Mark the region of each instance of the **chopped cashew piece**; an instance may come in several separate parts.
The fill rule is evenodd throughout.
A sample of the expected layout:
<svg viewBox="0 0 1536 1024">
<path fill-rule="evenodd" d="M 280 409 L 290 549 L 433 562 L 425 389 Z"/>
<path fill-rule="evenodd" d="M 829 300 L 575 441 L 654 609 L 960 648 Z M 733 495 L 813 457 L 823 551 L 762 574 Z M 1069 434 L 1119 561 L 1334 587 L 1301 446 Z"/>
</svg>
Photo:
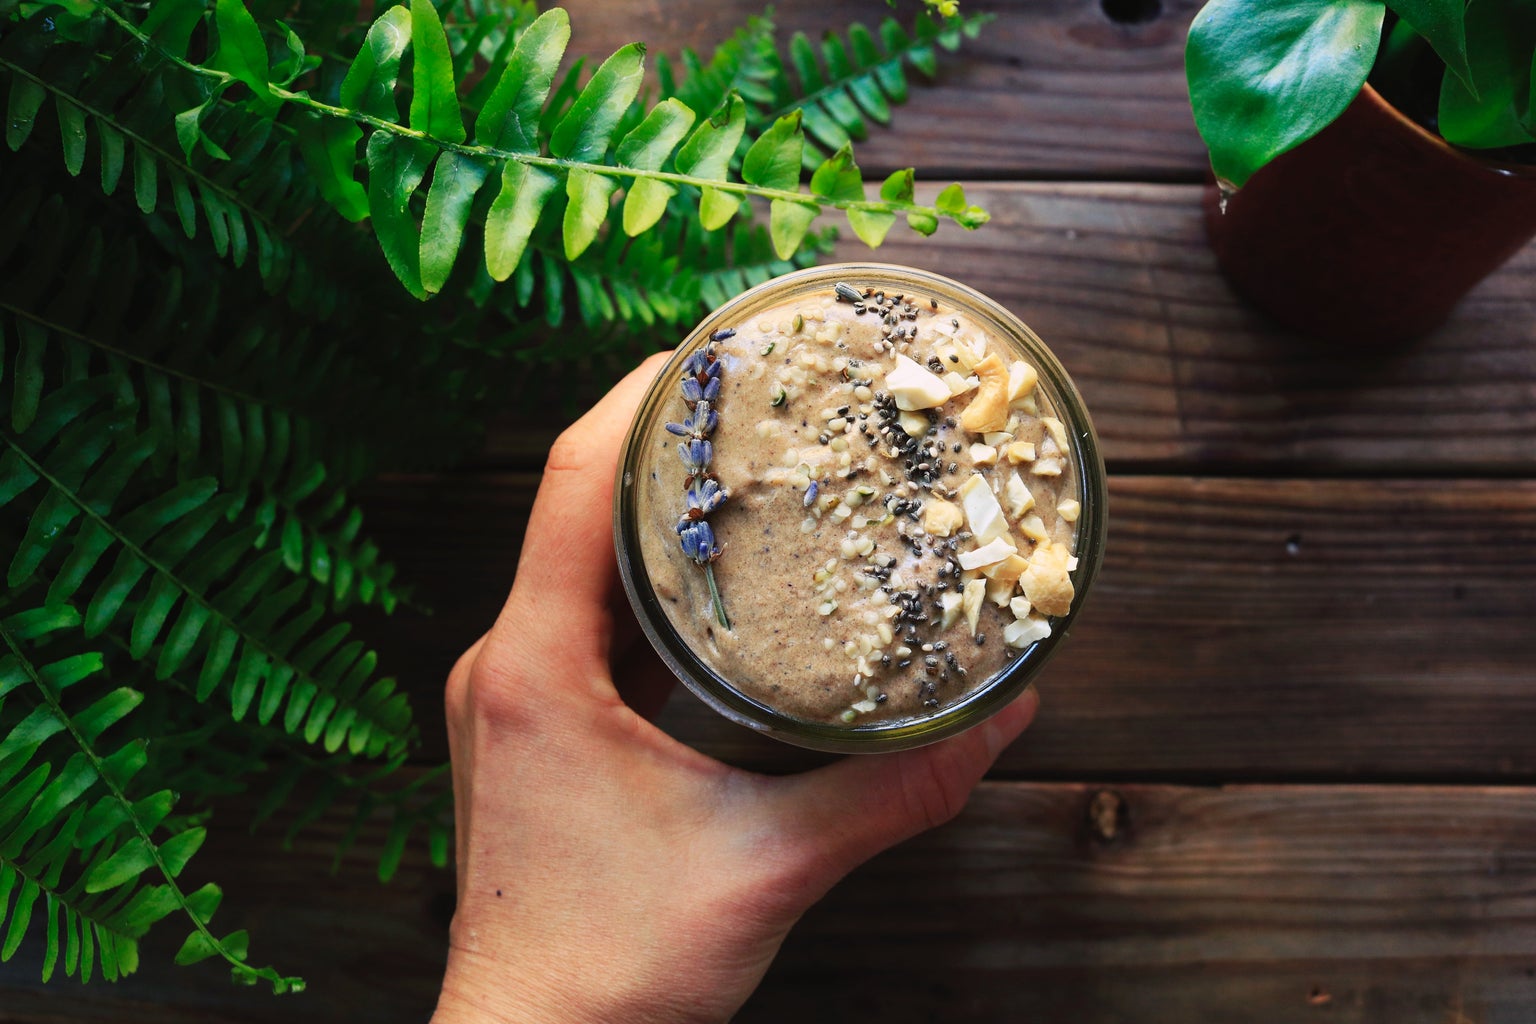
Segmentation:
<svg viewBox="0 0 1536 1024">
<path fill-rule="evenodd" d="M 999 537 L 978 548 L 958 553 L 957 560 L 963 570 L 972 570 L 998 562 L 1016 553 L 1016 547 L 1005 537 Z"/>
<path fill-rule="evenodd" d="M 984 444 L 995 447 L 1001 448 L 1013 439 L 1013 434 L 1008 431 L 993 431 L 991 432 L 985 432 L 982 439 Z"/>
<path fill-rule="evenodd" d="M 974 378 L 965 377 L 954 371 L 948 371 L 941 378 L 949 389 L 952 398 L 965 393 L 975 388 L 979 382 Z"/>
<path fill-rule="evenodd" d="M 966 583 L 964 588 L 962 606 L 967 619 L 968 626 L 973 637 L 977 634 L 982 601 L 986 592 L 986 580 L 976 579 Z"/>
<path fill-rule="evenodd" d="M 1061 460 L 1053 458 L 1044 458 L 1036 461 L 1030 470 L 1032 474 L 1038 476 L 1060 476 L 1063 469 Z"/>
<path fill-rule="evenodd" d="M 971 444 L 968 449 L 972 462 L 979 466 L 988 466 L 993 465 L 997 462 L 998 450 L 993 446 L 982 444 Z"/>
<path fill-rule="evenodd" d="M 1035 610 L 1048 616 L 1064 615 L 1070 610 L 1074 589 L 1066 567 L 1071 556 L 1066 547 L 1058 544 L 1041 543 L 1029 557 L 1029 563 L 1020 581 L 1024 593 Z"/>
<path fill-rule="evenodd" d="M 1028 442 L 1015 442 L 1007 446 L 1005 450 L 1008 460 L 1015 465 L 1025 462 L 1033 462 L 1036 457 L 1035 444 Z"/>
<path fill-rule="evenodd" d="M 1049 623 L 1043 620 L 1034 618 L 1024 618 L 1009 624 L 1004 628 L 1004 641 L 1009 647 L 1022 648 L 1050 636 L 1051 631 Z"/>
<path fill-rule="evenodd" d="M 973 474 L 959 489 L 960 502 L 971 531 L 978 543 L 983 544 L 995 538 L 1004 536 L 1010 531 L 1001 507 L 985 479 L 979 474 Z"/>
<path fill-rule="evenodd" d="M 1020 524 L 1020 528 L 1027 538 L 1038 543 L 1048 540 L 1048 535 L 1045 529 L 1043 521 L 1038 515 L 1032 515 L 1025 518 Z"/>
<path fill-rule="evenodd" d="M 1042 417 L 1041 422 L 1047 427 L 1059 450 L 1066 450 L 1069 446 L 1065 427 L 1061 420 L 1054 417 Z"/>
<path fill-rule="evenodd" d="M 1025 619 L 1033 608 L 1027 598 L 1020 596 L 1011 599 L 1009 603 L 1009 608 L 1016 619 Z"/>
<path fill-rule="evenodd" d="M 1022 555 L 1012 554 L 998 562 L 984 567 L 982 571 L 991 580 L 1006 582 L 1011 585 L 1017 582 L 1029 563 Z"/>
<path fill-rule="evenodd" d="M 1038 380 L 1038 373 L 1033 367 L 1022 361 L 1014 361 L 1009 368 L 1009 383 L 1008 396 L 1010 403 L 1020 400 L 1032 392 Z"/>
<path fill-rule="evenodd" d="M 995 353 L 990 353 L 974 367 L 974 371 L 980 380 L 976 396 L 961 416 L 961 427 L 973 433 L 1002 430 L 1006 426 L 1008 415 L 1008 401 L 1007 397 L 1008 377 L 1007 369 Z"/>
<path fill-rule="evenodd" d="M 920 438 L 926 435 L 931 425 L 925 415 L 914 411 L 903 411 L 898 414 L 898 424 L 905 433 L 914 438 Z"/>
<path fill-rule="evenodd" d="M 958 618 L 962 610 L 963 597 L 961 593 L 953 591 L 947 591 L 940 595 L 940 602 L 942 614 L 941 623 L 941 628 L 946 629 L 950 628 Z"/>
<path fill-rule="evenodd" d="M 976 363 L 976 359 L 969 346 L 946 342 L 936 346 L 935 351 L 936 355 L 946 367 L 952 367 L 962 374 L 969 374 Z"/>
<path fill-rule="evenodd" d="M 1075 522 L 1079 517 L 1081 509 L 1080 503 L 1074 499 L 1068 499 L 1061 502 L 1057 507 L 1057 513 L 1065 522 Z"/>
<path fill-rule="evenodd" d="M 898 353 L 895 357 L 896 366 L 886 374 L 885 383 L 887 389 L 894 398 L 898 409 L 904 411 L 916 411 L 940 406 L 951 397 L 949 388 L 941 378 L 905 355 Z"/>
<path fill-rule="evenodd" d="M 986 597 L 994 604 L 1000 606 L 1006 606 L 1015 590 L 1016 584 L 1012 581 L 988 578 L 986 582 Z"/>
<path fill-rule="evenodd" d="M 964 524 L 964 513 L 960 507 L 945 500 L 935 498 L 928 501 L 924 508 L 924 530 L 938 537 L 949 537 Z"/>
<path fill-rule="evenodd" d="M 1034 506 L 1034 498 L 1032 493 L 1024 483 L 1016 471 L 1010 471 L 1005 483 L 1002 498 L 1007 504 L 1009 515 L 1017 519 Z"/>
</svg>

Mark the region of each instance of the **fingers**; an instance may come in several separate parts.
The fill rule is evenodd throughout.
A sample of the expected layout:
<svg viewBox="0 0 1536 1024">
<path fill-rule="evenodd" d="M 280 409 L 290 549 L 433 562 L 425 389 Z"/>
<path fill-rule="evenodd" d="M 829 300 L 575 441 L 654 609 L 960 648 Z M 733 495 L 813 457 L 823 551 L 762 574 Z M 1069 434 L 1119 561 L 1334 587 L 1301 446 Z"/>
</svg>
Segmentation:
<svg viewBox="0 0 1536 1024">
<path fill-rule="evenodd" d="M 560 435 L 551 448 L 529 522 L 513 590 L 492 634 L 525 652 L 531 647 L 550 648 L 548 641 L 559 638 L 549 656 L 567 667 L 576 661 L 589 670 L 605 656 L 610 617 L 605 607 L 617 576 L 612 527 L 614 479 L 622 441 L 643 394 L 663 365 L 667 353 L 652 356 L 614 387 L 593 409 Z M 529 637 L 541 638 L 537 645 L 528 644 Z"/>
<path fill-rule="evenodd" d="M 789 829 L 800 833 L 796 841 L 806 845 L 828 885 L 868 858 L 905 839 L 950 820 L 959 813 L 973 789 L 1000 754 L 1032 721 L 1040 701 L 1033 685 L 1015 701 L 980 726 L 936 744 L 894 754 L 851 757 L 797 777 L 782 780 L 789 788 L 783 810 Z"/>
</svg>

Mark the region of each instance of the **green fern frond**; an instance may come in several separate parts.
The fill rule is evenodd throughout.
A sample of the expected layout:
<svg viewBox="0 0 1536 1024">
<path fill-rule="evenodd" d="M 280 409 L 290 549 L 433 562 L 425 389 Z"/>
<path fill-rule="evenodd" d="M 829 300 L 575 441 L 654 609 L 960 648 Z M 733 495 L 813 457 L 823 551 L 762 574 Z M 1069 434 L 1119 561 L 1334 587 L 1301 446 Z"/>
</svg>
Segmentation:
<svg viewBox="0 0 1536 1024">
<path fill-rule="evenodd" d="M 231 108 L 218 108 L 218 117 L 176 119 L 175 128 L 182 137 L 181 153 L 170 125 L 160 122 L 167 91 L 175 92 L 180 84 L 164 81 L 167 67 L 146 69 L 137 44 L 123 45 L 104 63 L 80 59 L 79 52 L 52 50 L 41 14 L 13 29 L 0 44 L 0 78 L 9 78 L 5 143 L 14 152 L 28 141 L 50 102 L 56 113 L 64 168 L 72 175 L 81 175 L 89 148 L 96 151 L 102 191 L 108 196 L 131 184 L 133 200 L 145 214 L 153 213 L 167 201 L 187 238 L 205 234 L 217 255 L 240 267 L 252 256 L 270 291 L 289 290 L 300 303 L 314 302 L 321 316 L 333 314 L 337 292 L 320 284 L 328 277 L 293 248 L 283 225 L 265 208 L 286 201 L 295 206 L 311 205 L 311 199 L 285 196 L 283 187 L 271 187 L 283 175 L 275 165 L 280 156 L 259 150 L 272 126 L 253 124 Z M 289 177 L 287 190 L 308 188 L 307 182 Z M 201 139 L 200 153 L 184 143 Z M 130 81 L 134 91 L 122 95 Z M 243 138 L 247 152 L 235 143 Z"/>
<path fill-rule="evenodd" d="M 706 63 L 693 49 L 682 49 L 677 58 L 677 69 L 664 53 L 656 57 L 656 73 L 661 98 L 675 97 L 694 110 L 715 110 L 733 93 L 741 95 L 748 106 L 750 128 L 760 130 L 773 120 L 762 116 L 762 111 L 773 109 L 788 91 L 776 45 L 775 26 L 770 13 L 752 17 L 728 39 L 718 44 Z"/>
<path fill-rule="evenodd" d="M 301 990 L 303 981 L 250 965 L 243 931 L 216 938 L 208 926 L 222 896 L 214 884 L 187 894 L 176 881 L 206 835 L 199 827 L 156 838 L 175 802 L 170 790 L 158 790 L 132 800 L 126 793 L 148 761 L 145 743 L 133 739 L 103 754 L 101 737 L 129 717 L 144 696 L 121 686 L 89 701 L 76 695 L 100 690 L 90 682 L 104 664 L 100 653 L 75 651 L 60 657 L 52 640 L 61 632 L 75 632 L 81 620 L 72 608 L 54 607 L 11 613 L 0 619 L 0 899 L 0 960 L 9 960 L 29 931 L 43 933 L 43 977 L 46 982 L 61 965 L 65 974 L 88 981 L 96 971 L 114 981 L 138 968 L 138 939 L 157 922 L 179 911 L 193 926 L 179 961 L 221 955 L 240 979 L 269 982 L 277 992 Z"/>
<path fill-rule="evenodd" d="M 20 341 L 11 405 L 19 412 L 35 407 L 44 392 L 42 355 L 49 352 L 62 382 L 99 373 L 119 372 L 138 402 L 140 429 L 153 429 L 170 442 L 157 447 L 150 459 L 159 474 L 173 470 L 182 477 L 214 475 L 262 527 L 257 546 L 281 545 L 285 566 L 327 587 L 336 609 L 358 600 L 391 609 L 406 595 L 393 584 L 394 568 L 380 560 L 377 546 L 359 536 L 363 513 L 347 500 L 345 488 L 367 474 L 373 461 L 361 439 L 320 423 L 301 406 L 307 403 L 347 415 L 346 430 L 357 430 L 359 418 L 327 383 L 326 371 L 339 368 L 352 380 L 366 379 L 360 370 L 347 367 L 335 341 L 316 345 L 305 331 L 286 330 L 261 314 L 231 338 L 216 319 L 224 296 L 218 287 L 182 288 L 179 266 L 160 274 L 138 273 L 134 247 L 105 243 L 93 226 L 73 265 L 55 265 L 42 253 L 15 268 L 26 287 L 0 287 L 0 359 L 6 334 Z M 55 196 L 39 206 L 23 192 L 4 211 L 25 219 L 35 209 L 46 223 L 63 219 L 64 200 Z M 276 350 L 287 350 L 287 359 L 273 361 Z"/>
<path fill-rule="evenodd" d="M 155 447 L 158 435 L 132 433 L 121 377 L 105 376 L 71 383 L 44 397 L 34 417 L 18 430 L 0 430 L 0 509 L 30 496 L 28 526 L 7 571 L 12 589 L 44 572 L 50 605 L 86 598 L 85 632 L 94 637 L 111 628 L 126 631 L 134 658 L 153 657 L 158 677 L 184 670 L 196 674 L 198 699 L 223 691 L 237 720 L 254 708 L 263 724 L 282 713 L 283 727 L 313 743 L 334 742 L 371 757 L 403 748 L 413 736 L 407 699 L 392 679 L 372 679 L 373 664 L 357 643 L 343 643 L 349 630 L 345 624 L 321 627 L 323 613 L 307 581 L 281 582 L 277 550 L 250 560 L 258 528 L 227 525 L 238 504 L 210 478 L 193 478 L 128 508 L 123 492 Z"/>
<path fill-rule="evenodd" d="M 924 232 L 945 216 L 972 228 L 986 219 L 974 206 L 953 211 L 920 205 L 907 193 L 866 199 L 852 154 L 845 147 L 818 166 L 807 192 L 800 188 L 798 168 L 804 145 L 799 121 L 789 124 L 773 139 L 776 147 L 797 157 L 793 178 L 779 172 L 784 159 L 775 159 L 773 175 L 731 177 L 730 164 L 745 131 L 745 103 L 735 95 L 703 120 L 680 100 L 666 99 L 633 126 L 629 112 L 640 88 L 644 47 L 633 43 L 610 56 L 583 86 L 573 73 L 552 93 L 552 74 L 569 36 L 568 19 L 559 8 L 543 15 L 524 31 L 474 122 L 474 142 L 469 142 L 447 35 L 430 0 L 413 0 L 409 8 L 395 6 L 380 15 L 331 104 L 272 83 L 259 28 L 241 3 L 220 4 L 220 46 L 208 65 L 196 65 L 169 51 L 160 51 L 219 95 L 237 82 L 249 88 L 248 108 L 268 113 L 286 104 L 320 120 L 309 132 L 312 171 L 322 176 L 320 191 L 349 218 L 367 215 L 389 264 L 410 293 L 422 299 L 442 288 L 456 261 L 481 188 L 495 182 L 485 220 L 485 264 L 492 278 L 502 282 L 514 274 L 534 228 L 558 193 L 566 198 L 561 216 L 566 258 L 577 259 L 607 224 L 616 190 L 627 183 L 623 220 L 627 229 L 650 227 L 678 188 L 699 193 L 698 219 L 709 230 L 725 224 L 748 197 L 763 200 L 782 211 L 772 235 L 781 259 L 794 253 L 814 217 L 829 207 L 844 210 L 859 237 L 875 245 L 899 213 Z M 146 45 L 157 45 L 151 34 L 110 5 L 98 4 L 105 16 Z M 357 182 L 351 164 L 366 126 L 367 186 Z M 408 90 L 398 80 L 408 50 L 412 69 Z M 402 123 L 397 94 L 409 92 L 408 123 Z M 550 126 L 543 146 L 533 124 Z"/>
<path fill-rule="evenodd" d="M 885 18 L 874 32 L 859 22 L 851 24 L 843 35 L 827 31 L 817 48 L 803 32 L 793 35 L 786 55 L 779 53 L 770 17 L 755 18 L 715 50 L 707 64 L 691 51 L 681 53 L 679 72 L 658 58 L 661 96 L 676 96 L 693 106 L 709 109 L 734 90 L 747 102 L 747 130 L 757 133 L 799 110 L 808 138 L 801 157 L 803 168 L 814 171 L 833 152 L 868 135 L 868 120 L 884 126 L 891 120 L 891 105 L 905 103 L 909 93 L 908 68 L 930 79 L 937 74 L 937 50 L 955 50 L 965 36 L 974 38 L 992 17 L 986 14 L 943 20 L 924 12 L 917 17 L 910 33 L 894 18 Z"/>
<path fill-rule="evenodd" d="M 910 34 L 894 17 L 882 20 L 877 35 L 858 22 L 849 27 L 846 40 L 831 31 L 824 35 L 818 48 L 802 33 L 796 33 L 789 42 L 788 58 L 795 75 L 792 83 L 781 62 L 770 80 L 774 101 L 758 110 L 765 123 L 801 110 L 807 132 L 815 142 L 807 147 L 804 159 L 809 169 L 826 155 L 868 135 L 867 118 L 883 125 L 890 119 L 890 105 L 908 100 L 908 66 L 930 79 L 937 74 L 937 49 L 955 50 L 964 36 L 975 36 L 990 17 L 981 14 L 943 23 L 925 13 L 918 16 Z"/>
<path fill-rule="evenodd" d="M 336 845 L 334 867 L 367 836 L 365 844 L 373 853 L 381 881 L 388 881 L 398 866 L 403 846 L 413 833 L 424 830 L 434 865 L 446 867 L 446 840 L 452 833 L 452 794 L 447 785 L 446 764 L 426 771 L 412 770 L 410 781 L 398 781 L 407 756 L 402 752 L 380 763 L 360 764 L 347 751 L 329 746 L 323 754 L 283 730 L 279 724 L 236 723 L 192 699 L 159 702 L 154 709 L 162 716 L 154 725 L 157 785 L 192 796 L 182 801 L 187 806 L 186 827 L 207 814 L 212 801 L 240 794 L 261 794 L 249 823 L 252 834 L 266 823 L 286 817 L 282 844 L 287 848 L 306 827 L 323 818 L 350 822 Z M 179 692 L 191 698 L 195 682 L 172 676 L 168 681 Z M 145 686 L 164 686 L 163 681 L 144 678 Z"/>
</svg>

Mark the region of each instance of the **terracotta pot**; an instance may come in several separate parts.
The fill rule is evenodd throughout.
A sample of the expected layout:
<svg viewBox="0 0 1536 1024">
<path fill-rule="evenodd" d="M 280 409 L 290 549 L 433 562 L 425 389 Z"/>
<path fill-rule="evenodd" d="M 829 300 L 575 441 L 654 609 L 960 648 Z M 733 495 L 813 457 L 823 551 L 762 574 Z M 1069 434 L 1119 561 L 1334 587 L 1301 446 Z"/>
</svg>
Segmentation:
<svg viewBox="0 0 1536 1024">
<path fill-rule="evenodd" d="M 1475 158 L 1411 122 L 1368 86 L 1328 129 L 1264 167 L 1222 207 L 1214 183 L 1204 196 L 1207 228 L 1221 268 L 1236 290 L 1283 324 L 1324 340 L 1360 344 L 1389 344 L 1417 336 L 1442 323 L 1462 296 L 1536 235 L 1536 166 L 1502 165 Z"/>
</svg>

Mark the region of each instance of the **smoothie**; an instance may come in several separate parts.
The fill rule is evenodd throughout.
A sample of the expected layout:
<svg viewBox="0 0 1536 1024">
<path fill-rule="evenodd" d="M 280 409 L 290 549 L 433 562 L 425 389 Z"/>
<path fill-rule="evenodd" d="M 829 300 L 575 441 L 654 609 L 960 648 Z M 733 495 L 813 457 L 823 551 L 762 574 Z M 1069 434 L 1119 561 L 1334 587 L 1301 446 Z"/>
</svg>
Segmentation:
<svg viewBox="0 0 1536 1024">
<path fill-rule="evenodd" d="M 642 567 L 671 626 L 697 657 L 738 692 L 790 719 L 854 727 L 931 718 L 993 680 L 1073 609 L 1082 490 L 1071 430 L 1040 385 L 1027 353 L 946 298 L 917 288 L 899 291 L 850 278 L 718 328 L 657 386 L 670 388 L 665 427 L 643 437 L 634 483 Z"/>
</svg>

